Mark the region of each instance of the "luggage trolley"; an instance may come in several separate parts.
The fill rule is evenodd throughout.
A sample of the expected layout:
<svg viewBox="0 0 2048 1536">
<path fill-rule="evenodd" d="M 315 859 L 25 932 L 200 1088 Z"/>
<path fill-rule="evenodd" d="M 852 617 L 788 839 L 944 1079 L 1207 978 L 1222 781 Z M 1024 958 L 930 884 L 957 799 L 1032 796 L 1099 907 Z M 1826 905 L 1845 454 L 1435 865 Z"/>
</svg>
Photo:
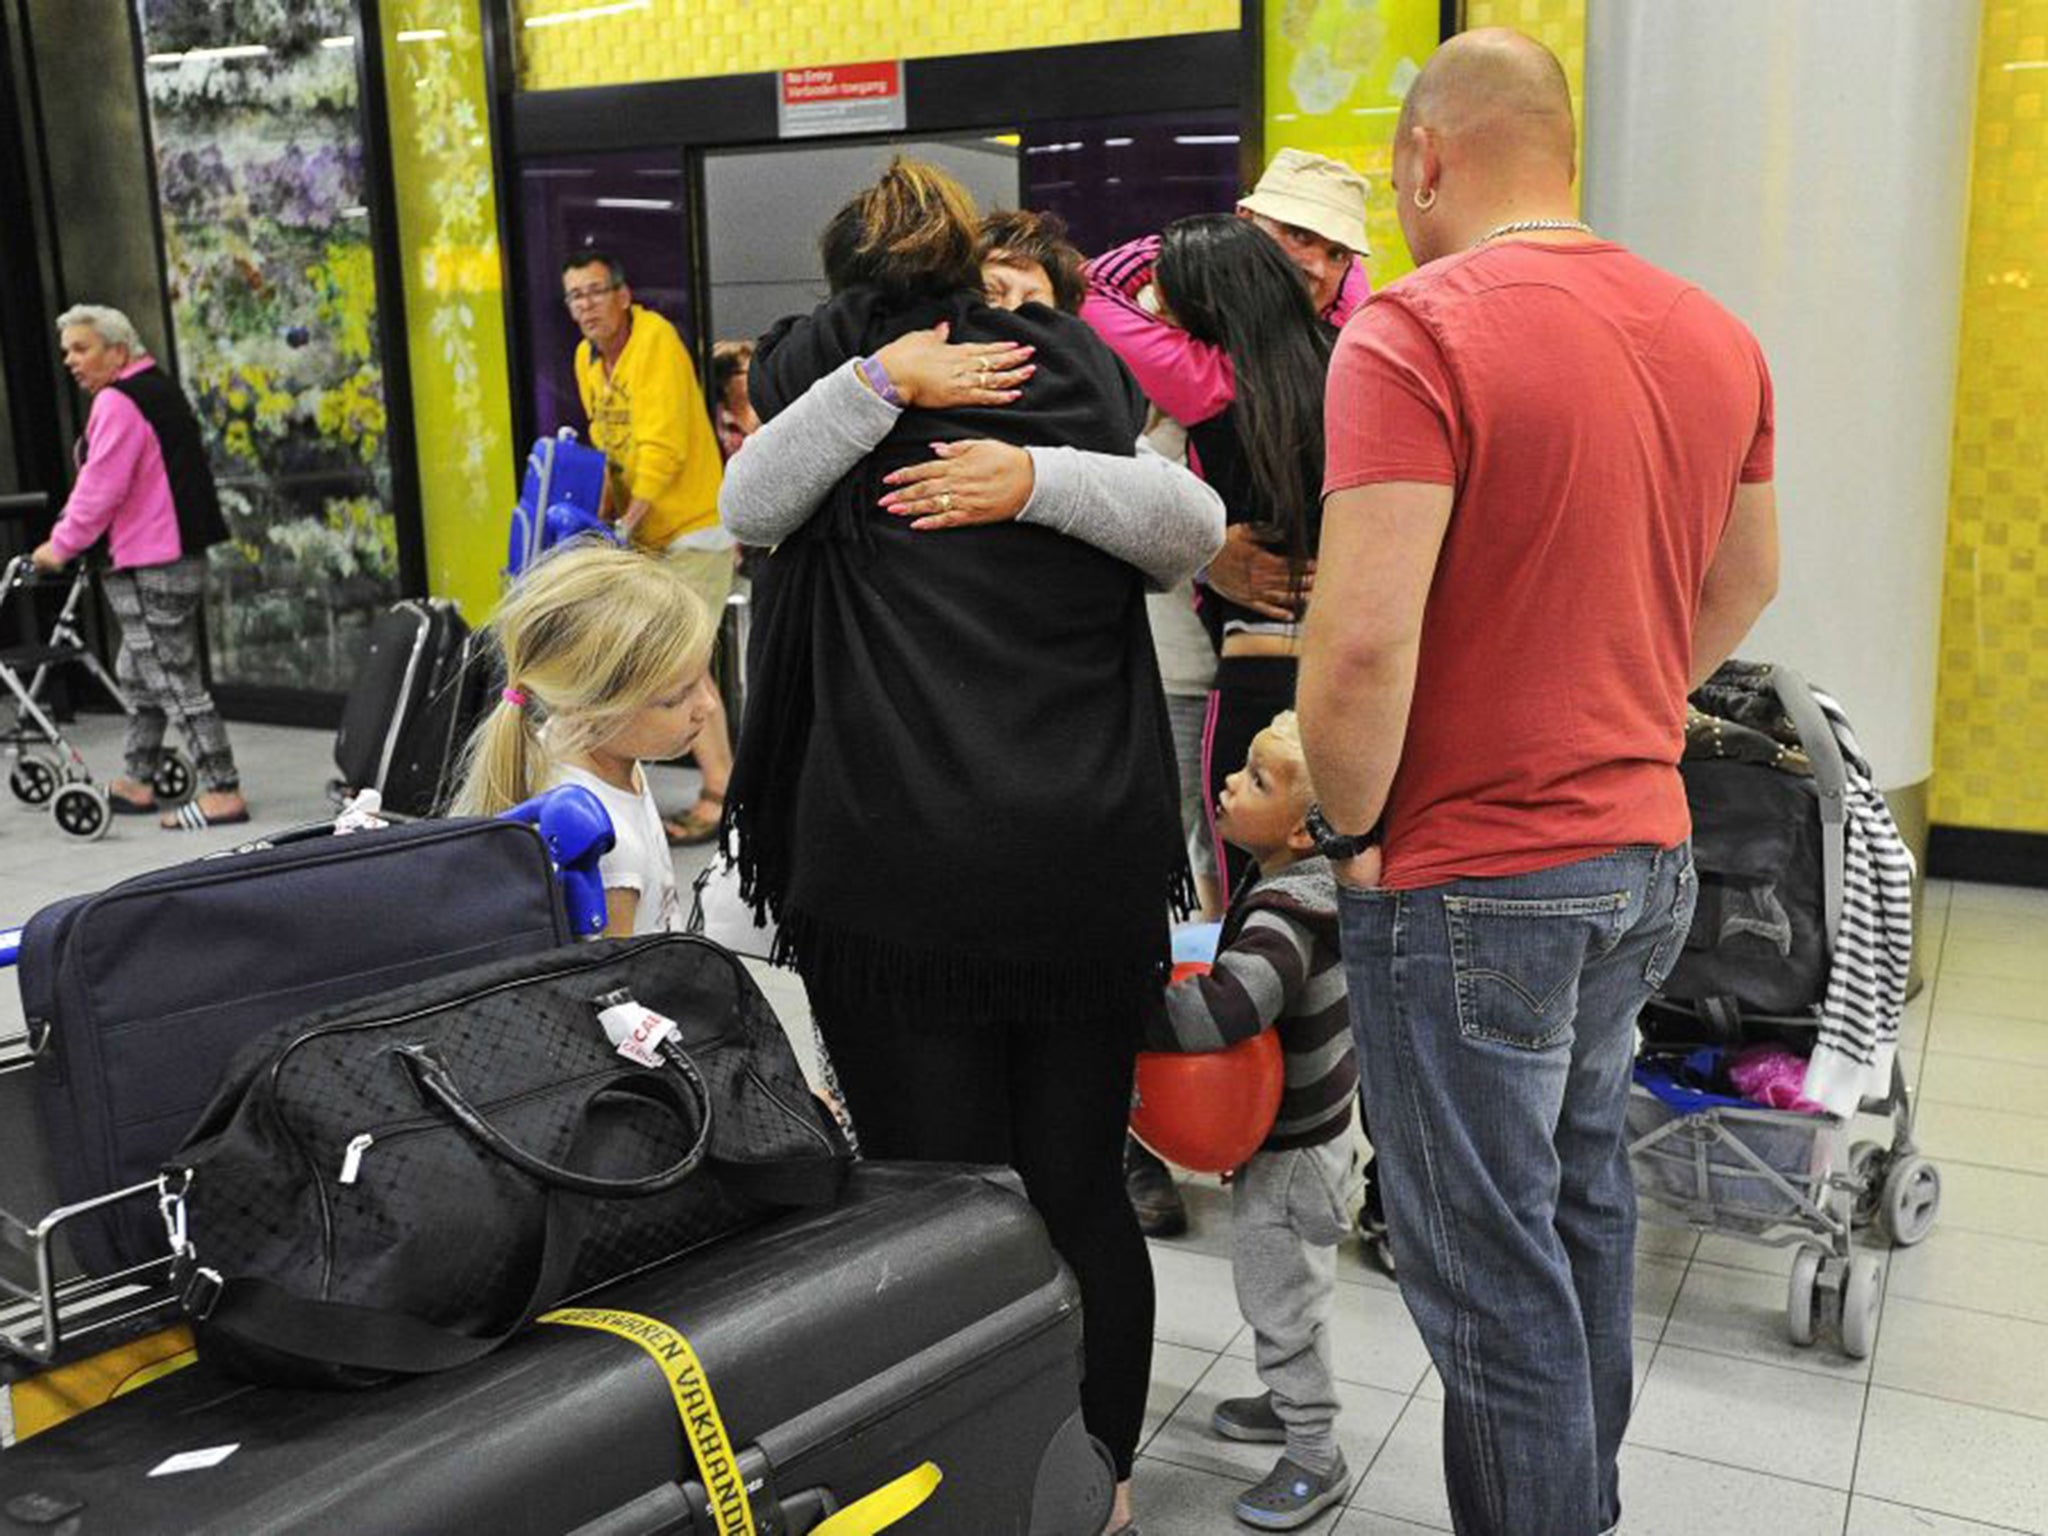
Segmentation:
<svg viewBox="0 0 2048 1536">
<path fill-rule="evenodd" d="M 181 1311 L 170 1286 L 172 1241 L 181 1212 L 165 1181 L 152 1179 L 57 1205 L 35 1219 L 0 1207 L 0 1399 L 10 1383 L 133 1341 L 177 1321 Z M 567 932 L 579 938 L 599 936 L 607 916 L 599 860 L 614 844 L 609 818 L 597 797 L 579 786 L 558 787 L 503 813 L 500 819 L 533 826 L 559 885 Z M 88 1271 L 71 1250 L 78 1228 L 152 1206 L 160 1214 L 166 1237 L 162 1250 L 139 1256 L 131 1253 Z M 331 844 L 334 824 L 322 822 L 283 831 L 195 860 L 199 868 L 292 844 Z M 0 1042 L 0 1075 L 31 1071 L 48 1041 L 38 1039 L 32 1027 L 28 1041 Z M 19 963 L 24 929 L 0 928 L 0 972 Z M 26 1177 L 31 1197 L 38 1192 L 36 1169 L 15 1169 Z"/>
<path fill-rule="evenodd" d="M 48 806 L 56 826 L 68 836 L 89 841 L 103 836 L 112 819 L 105 786 L 95 783 L 82 754 L 63 734 L 45 706 L 43 691 L 55 668 L 79 665 L 101 685 L 125 714 L 134 714 L 134 705 L 84 639 L 79 611 L 90 577 L 82 563 L 67 576 L 44 577 L 26 553 L 11 558 L 0 573 L 0 626 L 5 626 L 10 602 L 23 614 L 17 632 L 33 633 L 34 619 L 25 606 L 32 591 L 69 579 L 69 587 L 46 640 L 0 648 L 0 679 L 12 697 L 16 712 L 11 726 L 0 733 L 10 761 L 7 784 L 18 801 L 29 807 Z M 151 782 L 158 804 L 170 809 L 191 798 L 197 783 L 192 758 L 176 747 L 165 748 Z M 40 510 L 47 498 L 38 494 L 0 498 L 0 513 L 27 513 Z M 190 724 L 180 715 L 177 724 L 189 735 Z"/>
<path fill-rule="evenodd" d="M 1721 999 L 1697 1004 L 1662 995 L 1648 1005 L 1627 1116 L 1628 1149 L 1646 1220 L 1796 1249 L 1785 1303 L 1789 1337 L 1799 1346 L 1811 1344 L 1824 1324 L 1837 1326 L 1845 1354 L 1864 1359 L 1872 1348 L 1884 1268 L 1878 1257 L 1858 1247 L 1856 1232 L 1895 1246 L 1915 1245 L 1930 1232 L 1940 1205 L 1940 1171 L 1915 1145 L 1913 1096 L 1896 1056 L 1885 1097 L 1865 1101 L 1860 1111 L 1891 1116 L 1891 1144 L 1849 1140 L 1854 1117 L 1781 1110 L 1692 1088 L 1675 1076 L 1671 1066 L 1693 1048 L 1781 1041 L 1809 1053 L 1819 1033 L 1821 992 L 1800 1012 L 1752 1012 Z M 1832 728 L 1802 678 L 1775 666 L 1768 676 L 1811 764 L 1818 809 L 1825 952 L 1832 961 L 1843 908 L 1847 769 Z M 1696 913 L 1691 948 L 1708 916 Z"/>
</svg>

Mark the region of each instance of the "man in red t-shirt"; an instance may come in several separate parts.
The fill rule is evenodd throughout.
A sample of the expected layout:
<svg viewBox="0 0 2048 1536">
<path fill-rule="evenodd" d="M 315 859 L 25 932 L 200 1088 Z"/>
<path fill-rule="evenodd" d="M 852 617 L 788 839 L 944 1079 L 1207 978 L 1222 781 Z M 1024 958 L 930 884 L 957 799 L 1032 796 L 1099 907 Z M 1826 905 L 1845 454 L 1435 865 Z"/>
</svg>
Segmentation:
<svg viewBox="0 0 2048 1536">
<path fill-rule="evenodd" d="M 1338 871 L 1350 996 L 1402 1289 L 1446 1386 L 1445 1473 L 1458 1532 L 1591 1536 L 1620 1520 L 1616 1457 L 1630 1405 L 1634 1199 L 1623 1130 L 1636 1013 L 1678 955 L 1694 906 L 1687 807 L 1678 773 L 1686 696 L 1737 644 L 1776 588 L 1770 379 L 1753 337 L 1703 292 L 1604 240 L 1573 216 L 1574 130 L 1565 76 L 1552 54 L 1521 34 L 1489 29 L 1445 43 L 1407 95 L 1394 149 L 1393 186 L 1418 271 L 1375 296 L 1346 327 L 1329 375 L 1324 525 L 1297 695 L 1323 842 Z"/>
</svg>

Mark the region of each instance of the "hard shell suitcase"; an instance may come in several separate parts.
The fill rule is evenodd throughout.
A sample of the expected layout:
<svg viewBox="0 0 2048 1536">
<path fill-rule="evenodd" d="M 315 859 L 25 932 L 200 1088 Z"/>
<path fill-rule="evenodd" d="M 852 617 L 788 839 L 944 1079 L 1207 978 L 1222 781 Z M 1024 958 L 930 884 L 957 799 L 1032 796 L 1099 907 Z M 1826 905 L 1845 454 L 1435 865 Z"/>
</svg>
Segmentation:
<svg viewBox="0 0 2048 1536">
<path fill-rule="evenodd" d="M 520 496 L 512 515 L 506 575 L 516 577 L 554 543 L 580 532 L 601 532 L 600 514 L 606 475 L 606 457 L 600 450 L 577 442 L 574 429 L 564 428 L 555 436 L 537 439 L 530 450 Z"/>
<path fill-rule="evenodd" d="M 487 647 L 473 635 L 454 604 L 445 600 L 406 601 L 394 605 L 375 620 L 345 704 L 334 753 L 341 784 L 350 790 L 378 789 L 385 810 L 408 816 L 439 814 L 453 793 L 456 762 L 489 689 L 491 666 Z"/>
<path fill-rule="evenodd" d="M 543 837 L 532 827 L 505 820 L 453 820 L 315 838 L 180 864 L 44 908 L 24 928 L 18 969 L 34 1064 L 38 1117 L 62 1198 L 69 1204 L 152 1179 L 203 1109 L 239 1046 L 285 1017 L 352 1000 L 456 968 L 555 948 L 572 940 L 560 884 Z M 85 1269 L 102 1275 L 164 1255 L 164 1229 L 153 1204 L 138 1199 L 82 1219 L 70 1229 L 74 1252 Z"/>
<path fill-rule="evenodd" d="M 0 1456 L 0 1533 L 230 1533 L 240 1536 L 491 1532 L 495 1536 L 715 1536 L 750 1528 L 762 1536 L 801 1536 L 877 1489 L 906 1490 L 907 1513 L 837 1528 L 905 1536 L 1097 1536 L 1108 1513 L 1113 1474 L 1079 1423 L 1079 1295 L 1009 1174 L 936 1165 L 857 1164 L 838 1207 L 789 1217 L 597 1293 L 567 1325 L 544 1324 L 466 1369 L 359 1393 L 243 1387 L 199 1362 Z M 736 1509 L 744 1487 L 752 1525 Z"/>
</svg>

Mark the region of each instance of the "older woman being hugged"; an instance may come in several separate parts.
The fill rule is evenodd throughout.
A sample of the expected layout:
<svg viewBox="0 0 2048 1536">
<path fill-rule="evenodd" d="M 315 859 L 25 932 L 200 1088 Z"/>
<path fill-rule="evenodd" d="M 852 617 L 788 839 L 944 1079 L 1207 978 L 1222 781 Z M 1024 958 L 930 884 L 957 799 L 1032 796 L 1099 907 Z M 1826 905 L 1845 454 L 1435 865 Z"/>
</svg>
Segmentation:
<svg viewBox="0 0 2048 1536">
<path fill-rule="evenodd" d="M 1081 321 L 1034 304 L 1012 313 L 984 304 L 972 203 L 943 172 L 902 160 L 833 218 L 822 243 L 831 300 L 761 339 L 749 382 L 764 428 L 731 464 L 720 509 L 740 538 L 776 546 L 757 579 L 753 688 L 727 809 L 745 890 L 777 918 L 783 954 L 801 971 L 861 1142 L 870 1156 L 1012 1163 L 1081 1287 L 1085 1317 L 1084 1417 L 1118 1463 L 1117 1530 L 1129 1527 L 1128 1486 L 1149 1376 L 1152 1291 L 1147 1254 L 1122 1190 L 1119 1164 L 1140 1023 L 1161 1007 L 1169 902 L 1187 895 L 1170 738 L 1145 618 L 1144 588 L 1192 570 L 1221 542 L 1221 506 L 1173 465 L 1133 457 L 1145 407 L 1128 375 Z M 902 472 L 989 440 L 1016 461 L 1028 495 L 997 499 Z"/>
<path fill-rule="evenodd" d="M 109 785 L 109 806 L 119 814 L 148 814 L 157 809 L 151 784 L 159 766 L 168 717 L 177 715 L 192 741 L 200 785 L 198 797 L 160 820 L 164 828 L 196 830 L 250 820 L 224 725 L 202 678 L 200 615 L 208 547 L 229 537 L 198 422 L 177 383 L 148 355 L 127 315 L 106 306 L 80 305 L 66 311 L 58 321 L 65 366 L 91 399 L 77 479 L 51 536 L 32 553 L 36 567 L 55 572 L 106 536 L 113 561 L 101 584 L 122 632 L 115 671 L 132 704 L 124 750 L 125 774 Z"/>
</svg>

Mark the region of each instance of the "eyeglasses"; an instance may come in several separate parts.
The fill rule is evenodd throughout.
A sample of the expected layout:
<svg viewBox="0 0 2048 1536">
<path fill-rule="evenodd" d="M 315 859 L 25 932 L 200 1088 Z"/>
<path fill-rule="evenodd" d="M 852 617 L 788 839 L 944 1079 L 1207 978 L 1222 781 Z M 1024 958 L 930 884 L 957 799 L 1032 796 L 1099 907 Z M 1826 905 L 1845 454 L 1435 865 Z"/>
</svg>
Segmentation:
<svg viewBox="0 0 2048 1536">
<path fill-rule="evenodd" d="M 565 306 L 573 310 L 579 306 L 597 302 L 605 295 L 618 289 L 622 284 L 614 282 L 566 291 L 564 295 Z"/>
</svg>

